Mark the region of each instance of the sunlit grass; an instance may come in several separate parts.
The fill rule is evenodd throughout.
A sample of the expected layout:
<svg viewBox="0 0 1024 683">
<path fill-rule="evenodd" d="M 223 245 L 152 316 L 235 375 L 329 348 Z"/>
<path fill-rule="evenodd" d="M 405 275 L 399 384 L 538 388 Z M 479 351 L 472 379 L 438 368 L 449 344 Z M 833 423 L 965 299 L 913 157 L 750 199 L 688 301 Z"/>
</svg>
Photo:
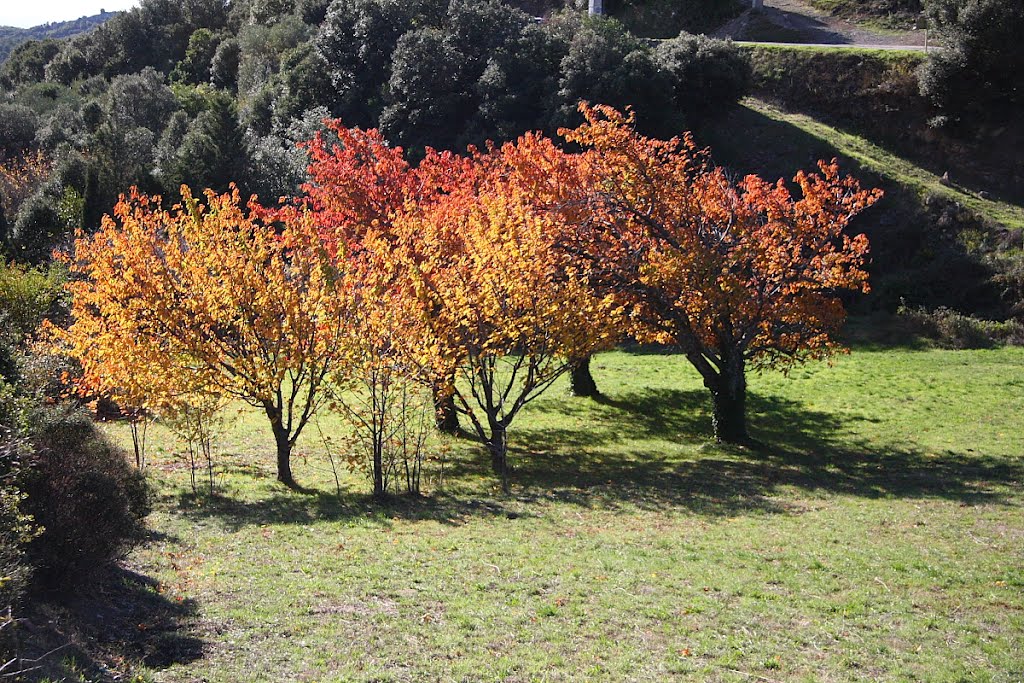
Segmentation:
<svg viewBox="0 0 1024 683">
<path fill-rule="evenodd" d="M 189 604 L 191 614 L 148 644 L 156 681 L 689 680 L 972 680 L 1013 681 L 1024 677 L 1024 504 L 1021 417 L 1024 412 L 1024 349 L 990 351 L 859 351 L 835 361 L 751 378 L 750 420 L 758 448 L 722 448 L 710 441 L 709 399 L 695 374 L 680 356 L 621 352 L 602 354 L 592 364 L 603 399 L 572 399 L 559 384 L 516 419 L 510 435 L 515 471 L 512 496 L 502 496 L 481 449 L 465 439 L 452 443 L 442 489 L 431 479 L 427 498 L 374 504 L 364 478 L 344 472 L 339 497 L 314 425 L 301 447 L 294 474 L 315 492 L 295 494 L 273 481 L 273 440 L 261 415 L 242 411 L 219 442 L 219 497 L 193 496 L 178 454 L 182 446 L 158 428 L 151 433 L 152 476 L 159 492 L 152 543 L 131 555 L 131 567 L 158 580 L 160 594 Z M 328 437 L 341 429 L 336 418 L 323 418 L 321 428 Z M 109 425 L 116 438 L 127 439 L 124 425 Z"/>
</svg>

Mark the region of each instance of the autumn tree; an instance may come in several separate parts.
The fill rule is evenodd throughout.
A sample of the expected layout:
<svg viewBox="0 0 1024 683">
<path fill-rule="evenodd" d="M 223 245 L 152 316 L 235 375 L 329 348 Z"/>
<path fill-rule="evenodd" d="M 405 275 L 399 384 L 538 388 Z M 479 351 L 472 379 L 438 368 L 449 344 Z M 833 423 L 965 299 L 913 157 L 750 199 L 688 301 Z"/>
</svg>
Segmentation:
<svg viewBox="0 0 1024 683">
<path fill-rule="evenodd" d="M 723 169 L 713 166 L 689 136 L 660 141 L 637 134 L 632 114 L 624 115 L 609 107 L 580 105 L 586 121 L 577 129 L 561 131 L 568 141 L 584 147 L 588 177 L 576 202 L 590 207 L 591 215 L 565 243 L 567 251 L 591 268 L 596 290 L 616 297 L 627 309 L 637 338 L 678 346 L 702 377 L 713 398 L 715 436 L 721 442 L 742 442 L 748 438 L 745 405 L 747 368 L 782 367 L 811 358 L 824 357 L 836 347 L 834 338 L 845 317 L 838 291 L 868 291 L 867 238 L 844 233 L 852 218 L 881 198 L 880 190 L 862 190 L 854 178 L 840 176 L 836 162 L 819 162 L 820 174 L 798 173 L 794 179 L 800 194 L 794 197 L 784 182 L 770 183 L 752 175 L 734 183 Z"/>
<path fill-rule="evenodd" d="M 390 488 L 398 488 L 403 477 L 407 493 L 418 494 L 427 436 L 435 425 L 430 362 L 422 339 L 415 332 L 422 329 L 416 309 L 403 299 L 393 286 L 393 278 L 376 267 L 377 258 L 354 258 L 349 267 L 363 271 L 352 279 L 352 306 L 348 325 L 353 339 L 347 350 L 342 371 L 334 379 L 333 407 L 353 426 L 352 449 L 347 458 L 352 469 L 364 469 L 371 477 L 374 497 L 384 497 Z"/>
<path fill-rule="evenodd" d="M 308 169 L 309 182 L 304 185 L 302 201 L 314 212 L 321 237 L 330 250 L 346 252 L 350 259 L 362 260 L 359 272 L 364 275 L 356 279 L 364 286 L 380 292 L 387 291 L 388 283 L 379 280 L 392 272 L 387 263 L 387 256 L 396 241 L 395 218 L 409 207 L 424 211 L 455 188 L 468 168 L 467 160 L 451 153 L 430 151 L 421 163 L 413 167 L 406 159 L 402 148 L 389 146 L 379 131 L 345 127 L 339 121 L 329 122 L 328 130 L 315 136 L 307 146 L 310 162 Z M 458 418 L 449 389 L 454 377 L 437 377 L 434 389 L 438 429 L 453 434 L 459 427 Z M 371 241 L 379 253 L 369 266 L 364 258 Z M 356 335 L 362 339 L 384 339 L 372 335 Z M 400 326 L 396 319 L 390 327 L 397 330 Z"/>
<path fill-rule="evenodd" d="M 204 204 L 182 186 L 183 203 L 166 209 L 159 199 L 135 191 L 122 199 L 95 235 L 78 237 L 69 265 L 76 278 L 71 285 L 73 322 L 63 339 L 69 354 L 83 363 L 84 380 L 107 392 L 120 392 L 137 400 L 147 391 L 172 396 L 184 391 L 211 391 L 244 401 L 264 411 L 275 437 L 278 481 L 295 488 L 290 458 L 296 440 L 325 397 L 321 389 L 344 345 L 344 276 L 325 258 L 310 213 L 295 210 L 279 225 L 262 219 L 267 212 L 253 201 L 244 206 L 235 187 L 221 196 L 207 190 Z"/>
<path fill-rule="evenodd" d="M 92 286 L 88 282 L 72 281 L 68 286 L 72 293 L 74 322 L 70 331 L 48 324 L 44 330 L 56 353 L 70 356 L 78 361 L 78 372 L 74 378 L 74 389 L 83 400 L 102 398 L 113 402 L 129 423 L 136 466 L 143 470 L 146 465 L 146 439 L 149 422 L 155 416 L 176 418 L 194 397 L 204 393 L 212 383 L 207 373 L 191 365 L 186 357 L 173 355 L 170 347 L 158 336 L 151 334 L 145 318 L 132 313 L 138 295 L 131 277 L 110 277 L 101 276 L 101 264 L 93 259 L 90 278 L 104 278 L 102 287 Z M 128 250 L 131 246 L 123 240 L 131 239 L 131 233 L 125 231 L 118 234 L 107 233 L 107 243 L 113 249 Z"/>
<path fill-rule="evenodd" d="M 474 434 L 487 446 L 493 468 L 508 489 L 507 430 L 522 408 L 546 389 L 569 368 L 573 359 L 582 357 L 606 343 L 618 327 L 611 300 L 595 293 L 588 283 L 588 265 L 568 258 L 557 246 L 562 235 L 573 226 L 564 222 L 562 212 L 545 210 L 548 198 L 576 184 L 574 159 L 558 150 L 548 138 L 529 135 L 488 153 L 475 155 L 462 183 L 425 210 L 403 213 L 399 218 L 400 241 L 393 252 L 407 278 L 408 293 L 420 307 L 434 347 L 436 368 L 443 369 L 448 363 L 462 379 L 451 387 L 458 410 L 465 415 Z"/>
<path fill-rule="evenodd" d="M 412 414 L 422 387 L 431 383 L 430 362 L 418 353 L 423 340 L 412 333 L 418 326 L 415 313 L 393 289 L 396 274 L 389 257 L 396 242 L 395 216 L 410 207 L 427 206 L 433 193 L 424 189 L 418 169 L 405 160 L 402 148 L 389 146 L 377 130 L 348 129 L 335 120 L 305 145 L 310 158 L 309 178 L 297 203 L 279 210 L 284 214 L 301 207 L 311 212 L 327 253 L 343 265 L 349 277 L 350 315 L 347 323 L 352 339 L 346 350 L 343 373 L 332 378 L 334 407 L 352 424 L 354 436 L 349 464 L 368 470 L 376 498 L 385 495 L 401 467 L 410 462 L 403 457 L 407 444 L 422 444 L 422 433 L 407 440 L 406 428 L 417 422 Z M 418 486 L 418 457 L 411 458 L 416 476 L 407 477 L 407 486 Z"/>
<path fill-rule="evenodd" d="M 339 120 L 328 123 L 327 131 L 318 133 L 306 146 L 309 157 L 309 182 L 303 185 L 303 199 L 316 214 L 321 236 L 330 244 L 357 243 L 369 230 L 390 232 L 391 216 L 407 202 L 422 199 L 416 189 L 414 170 L 405 158 L 402 148 L 390 146 L 379 131 L 345 127 Z"/>
</svg>

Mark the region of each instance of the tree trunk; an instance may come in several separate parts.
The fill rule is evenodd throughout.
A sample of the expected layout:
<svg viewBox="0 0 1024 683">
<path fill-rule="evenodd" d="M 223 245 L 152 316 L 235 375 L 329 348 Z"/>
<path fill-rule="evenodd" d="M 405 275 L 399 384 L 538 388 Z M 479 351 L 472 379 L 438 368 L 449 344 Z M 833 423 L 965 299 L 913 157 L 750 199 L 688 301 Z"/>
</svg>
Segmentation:
<svg viewBox="0 0 1024 683">
<path fill-rule="evenodd" d="M 590 366 L 591 356 L 589 355 L 572 365 L 570 372 L 570 384 L 571 392 L 574 396 L 581 397 L 596 397 L 600 395 L 598 388 L 590 370 Z"/>
<path fill-rule="evenodd" d="M 276 444 L 277 468 L 277 480 L 292 489 L 300 489 L 294 479 L 291 471 L 290 460 L 292 445 L 289 438 L 290 436 L 284 427 L 280 408 L 271 403 L 265 403 L 264 406 L 267 416 L 270 421 Z"/>
<path fill-rule="evenodd" d="M 459 430 L 459 421 L 452 389 L 455 379 L 453 375 L 441 382 L 435 383 L 432 389 L 434 401 L 436 428 L 444 434 L 457 434 Z"/>
<path fill-rule="evenodd" d="M 296 490 L 300 488 L 294 479 L 292 474 L 290 464 L 291 446 L 286 435 L 283 439 L 277 438 L 277 479 L 282 483 L 288 487 Z"/>
<path fill-rule="evenodd" d="M 378 499 L 382 499 L 385 495 L 385 491 L 383 467 L 383 444 L 380 439 L 375 438 L 373 451 L 373 496 Z"/>
<path fill-rule="evenodd" d="M 742 444 L 749 440 L 746 422 L 746 391 L 744 358 L 740 355 L 736 358 L 725 357 L 722 369 L 716 380 L 708 384 L 713 396 L 713 424 L 716 441 L 720 443 Z"/>
<path fill-rule="evenodd" d="M 501 481 L 503 491 L 509 492 L 507 449 L 507 438 L 505 426 L 497 423 L 490 424 L 491 432 L 491 437 L 487 444 L 491 457 L 492 470 L 498 475 Z"/>
</svg>

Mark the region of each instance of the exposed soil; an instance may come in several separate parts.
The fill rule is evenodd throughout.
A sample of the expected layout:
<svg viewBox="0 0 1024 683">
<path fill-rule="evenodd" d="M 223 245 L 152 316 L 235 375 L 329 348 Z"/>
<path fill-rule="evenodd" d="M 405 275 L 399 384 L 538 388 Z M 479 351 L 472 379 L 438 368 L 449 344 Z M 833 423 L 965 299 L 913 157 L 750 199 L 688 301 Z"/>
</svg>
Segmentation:
<svg viewBox="0 0 1024 683">
<path fill-rule="evenodd" d="M 889 31 L 875 30 L 831 15 L 815 8 L 800 0 L 764 0 L 764 7 L 760 10 L 749 10 L 712 33 L 714 37 L 747 41 L 834 45 L 906 47 L 924 47 L 926 34 L 923 30 Z"/>
</svg>

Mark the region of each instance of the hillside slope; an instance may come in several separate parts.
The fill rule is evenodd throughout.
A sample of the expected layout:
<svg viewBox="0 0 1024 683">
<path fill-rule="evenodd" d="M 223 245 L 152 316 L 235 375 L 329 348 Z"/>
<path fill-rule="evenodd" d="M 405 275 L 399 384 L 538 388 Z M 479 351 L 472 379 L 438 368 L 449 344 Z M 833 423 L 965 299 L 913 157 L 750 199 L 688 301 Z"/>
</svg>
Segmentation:
<svg viewBox="0 0 1024 683">
<path fill-rule="evenodd" d="M 100 14 L 84 17 L 74 20 L 62 22 L 54 22 L 26 29 L 7 26 L 0 27 L 0 62 L 4 62 L 16 46 L 30 40 L 57 39 L 70 37 L 90 30 L 116 16 L 118 12 L 101 12 Z"/>
<path fill-rule="evenodd" d="M 751 98 L 697 133 L 698 144 L 711 146 L 717 162 L 725 165 L 738 175 L 754 172 L 768 178 L 792 178 L 797 169 L 813 169 L 816 160 L 838 158 L 842 168 L 860 178 L 865 185 L 880 187 L 887 193 L 879 205 L 858 218 L 852 230 L 867 232 L 872 244 L 872 294 L 857 304 L 858 312 L 879 310 L 893 312 L 902 304 L 935 308 L 942 306 L 991 319 L 1018 317 L 1023 313 L 1021 237 L 1024 226 L 1024 206 L 1017 202 L 1002 200 L 946 180 L 909 156 L 899 153 L 863 136 L 840 128 L 816 116 L 784 110 L 761 100 Z"/>
<path fill-rule="evenodd" d="M 978 193 L 964 186 L 942 181 L 940 176 L 914 162 L 856 134 L 844 131 L 806 114 L 788 112 L 751 97 L 742 106 L 779 123 L 794 127 L 841 155 L 857 163 L 861 168 L 887 182 L 901 185 L 919 195 L 937 195 L 966 208 L 996 225 L 1012 230 L 1024 229 L 1024 206 L 1010 202 L 994 200 L 985 192 Z"/>
<path fill-rule="evenodd" d="M 916 18 L 924 8 L 921 0 L 808 0 L 811 4 L 833 16 L 841 17 L 857 22 L 893 28 L 903 28 L 913 24 Z"/>
</svg>

